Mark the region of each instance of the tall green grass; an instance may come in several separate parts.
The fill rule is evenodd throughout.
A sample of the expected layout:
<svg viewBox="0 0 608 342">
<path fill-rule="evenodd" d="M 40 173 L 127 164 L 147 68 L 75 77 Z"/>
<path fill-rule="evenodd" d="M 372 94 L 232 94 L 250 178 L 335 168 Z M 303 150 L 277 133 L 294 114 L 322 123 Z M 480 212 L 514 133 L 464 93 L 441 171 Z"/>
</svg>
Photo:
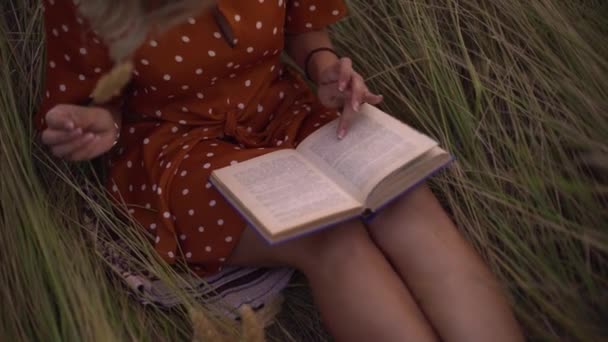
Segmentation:
<svg viewBox="0 0 608 342">
<path fill-rule="evenodd" d="M 45 58 L 41 29 L 41 8 L 37 2 L 8 1 L 2 3 L 0 21 L 0 130 L 0 291 L 1 339 L 25 341 L 93 341 L 191 339 L 191 325 L 185 311 L 190 308 L 200 306 L 185 297 L 187 305 L 173 313 L 141 306 L 127 296 L 127 289 L 109 274 L 107 265 L 96 251 L 95 244 L 108 239 L 107 232 L 90 230 L 82 219 L 82 205 L 91 205 L 98 220 L 111 228 L 112 232 L 129 240 L 135 253 L 152 269 L 156 269 L 174 286 L 180 278 L 161 263 L 148 249 L 142 237 L 120 220 L 106 199 L 96 203 L 81 189 L 92 173 L 89 165 L 69 165 L 51 160 L 46 153 L 34 144 L 31 116 L 35 111 L 43 83 L 41 77 Z"/>
<path fill-rule="evenodd" d="M 607 205 L 608 185 L 608 6 L 604 1 L 444 0 L 350 0 L 351 17 L 333 29 L 339 47 L 369 79 L 370 86 L 387 97 L 383 108 L 436 137 L 459 158 L 456 164 L 433 180 L 433 186 L 463 231 L 508 288 L 518 316 L 531 339 L 592 341 L 608 335 L 604 322 L 608 314 L 608 216 Z M 175 285 L 180 278 L 161 263 L 129 225 L 120 221 L 106 201 L 94 202 L 79 187 L 91 173 L 89 165 L 68 165 L 51 160 L 32 143 L 31 116 L 40 98 L 44 60 L 41 31 L 41 11 L 36 1 L 7 0 L 0 4 L 0 219 L 0 337 L 7 340 L 107 341 L 112 340 L 189 340 L 190 322 L 184 312 L 191 307 L 203 308 L 186 297 L 187 306 L 172 313 L 143 307 L 128 298 L 124 287 L 107 274 L 107 267 L 96 253 L 80 218 L 82 204 L 91 204 L 98 219 L 131 243 L 139 259 Z M 279 323 L 271 331 L 274 340 L 326 340 L 303 281 L 298 280 L 288 291 L 288 301 Z M 101 231 L 97 239 L 106 239 Z"/>
<path fill-rule="evenodd" d="M 385 109 L 437 137 L 459 160 L 450 170 L 434 180 L 434 186 L 462 230 L 475 245 L 509 289 L 519 317 L 531 337 L 550 340 L 560 338 L 591 341 L 607 335 L 608 273 L 608 200 L 608 18 L 607 3 L 598 1 L 539 1 L 423 0 L 366 1 L 352 0 L 352 18 L 335 29 L 338 42 L 345 54 L 352 56 L 358 68 L 368 77 L 373 88 L 387 98 Z"/>
</svg>

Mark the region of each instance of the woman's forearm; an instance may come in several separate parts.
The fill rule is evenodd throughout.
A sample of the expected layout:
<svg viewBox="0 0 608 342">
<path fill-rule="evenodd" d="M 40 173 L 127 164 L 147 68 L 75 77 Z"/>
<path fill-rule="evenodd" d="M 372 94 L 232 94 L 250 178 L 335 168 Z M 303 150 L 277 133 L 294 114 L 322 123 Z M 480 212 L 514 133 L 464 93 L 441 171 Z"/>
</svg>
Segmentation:
<svg viewBox="0 0 608 342">
<path fill-rule="evenodd" d="M 315 49 L 323 47 L 327 47 L 332 48 L 331 40 L 326 30 L 319 30 L 296 35 L 289 35 L 286 39 L 286 50 L 289 56 L 304 70 L 307 68 L 305 64 L 308 54 Z M 319 78 L 321 73 L 328 67 L 336 63 L 338 57 L 332 53 L 327 51 L 322 51 L 317 53 L 310 59 L 308 67 L 309 75 L 313 81 L 317 81 Z"/>
</svg>

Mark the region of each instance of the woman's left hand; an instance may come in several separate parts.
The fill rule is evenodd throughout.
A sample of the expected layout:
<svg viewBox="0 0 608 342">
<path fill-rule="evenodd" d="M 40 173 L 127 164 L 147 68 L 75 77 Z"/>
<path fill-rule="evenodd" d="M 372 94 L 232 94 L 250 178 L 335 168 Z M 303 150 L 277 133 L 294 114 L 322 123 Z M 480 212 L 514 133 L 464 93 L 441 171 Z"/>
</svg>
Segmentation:
<svg viewBox="0 0 608 342">
<path fill-rule="evenodd" d="M 360 109 L 361 105 L 365 103 L 376 105 L 383 101 L 383 97 L 370 92 L 362 76 L 352 69 L 352 62 L 350 58 L 341 58 L 335 63 L 321 72 L 319 79 L 318 96 L 321 103 L 328 108 L 343 108 L 342 113 L 338 127 L 338 138 L 341 139 L 346 135 L 349 125 L 353 118 Z"/>
</svg>

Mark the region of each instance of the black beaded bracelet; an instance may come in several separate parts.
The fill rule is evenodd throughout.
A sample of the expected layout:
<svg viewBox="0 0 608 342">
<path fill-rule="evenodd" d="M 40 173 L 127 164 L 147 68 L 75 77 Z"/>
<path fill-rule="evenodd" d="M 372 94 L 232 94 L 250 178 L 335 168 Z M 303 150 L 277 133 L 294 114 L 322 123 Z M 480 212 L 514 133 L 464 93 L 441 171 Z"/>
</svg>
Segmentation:
<svg viewBox="0 0 608 342">
<path fill-rule="evenodd" d="M 305 60 L 304 66 L 305 70 L 305 75 L 309 80 L 314 81 L 311 77 L 310 74 L 309 65 L 312 58 L 316 53 L 320 52 L 324 52 L 324 51 L 333 53 L 336 57 L 340 58 L 340 57 L 336 51 L 331 48 L 327 47 L 322 47 L 313 50 L 309 52 Z"/>
</svg>

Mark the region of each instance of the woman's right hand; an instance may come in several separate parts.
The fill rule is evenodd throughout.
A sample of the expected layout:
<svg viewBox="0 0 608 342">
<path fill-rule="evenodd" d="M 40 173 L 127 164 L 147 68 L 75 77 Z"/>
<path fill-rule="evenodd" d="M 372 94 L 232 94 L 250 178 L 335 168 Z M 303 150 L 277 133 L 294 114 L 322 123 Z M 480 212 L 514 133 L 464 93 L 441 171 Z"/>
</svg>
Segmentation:
<svg viewBox="0 0 608 342">
<path fill-rule="evenodd" d="M 119 135 L 119 128 L 112 113 L 108 109 L 100 107 L 88 107 L 69 105 L 57 105 L 46 114 L 46 121 L 48 128 L 41 134 L 42 142 L 47 145 L 55 156 L 72 161 L 81 161 L 93 159 L 109 151 L 115 144 Z"/>
</svg>

